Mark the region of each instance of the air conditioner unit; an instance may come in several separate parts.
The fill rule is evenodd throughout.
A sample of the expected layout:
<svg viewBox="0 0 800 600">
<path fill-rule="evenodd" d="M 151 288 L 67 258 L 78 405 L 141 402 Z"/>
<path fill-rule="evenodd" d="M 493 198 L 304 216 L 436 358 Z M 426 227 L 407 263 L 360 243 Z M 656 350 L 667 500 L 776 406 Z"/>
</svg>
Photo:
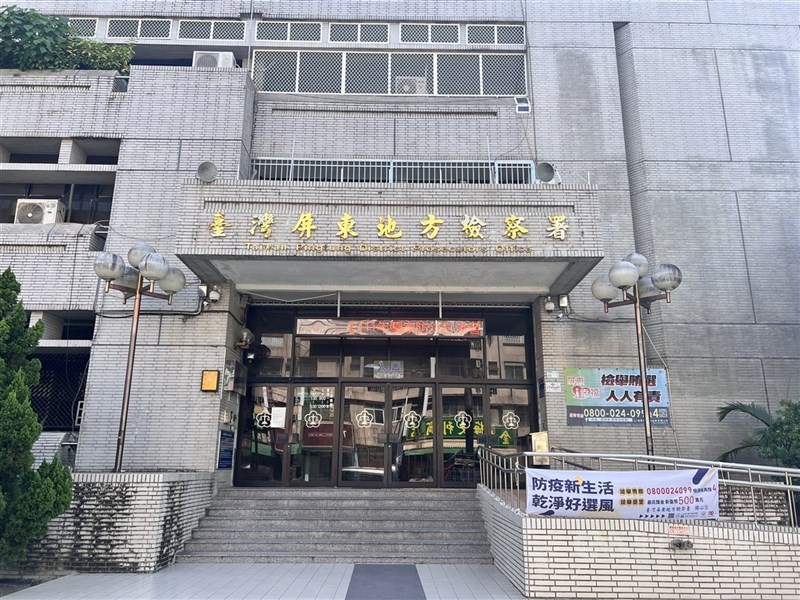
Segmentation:
<svg viewBox="0 0 800 600">
<path fill-rule="evenodd" d="M 198 51 L 193 51 L 193 61 L 192 66 L 202 68 L 235 68 L 237 65 L 233 52 Z"/>
<path fill-rule="evenodd" d="M 427 81 L 427 77 L 396 76 L 395 79 L 395 85 L 394 94 L 428 94 Z"/>
<path fill-rule="evenodd" d="M 33 199 L 26 198 L 17 200 L 14 223 L 21 224 L 49 224 L 63 222 L 64 220 L 65 208 L 62 202 L 56 199 Z"/>
</svg>

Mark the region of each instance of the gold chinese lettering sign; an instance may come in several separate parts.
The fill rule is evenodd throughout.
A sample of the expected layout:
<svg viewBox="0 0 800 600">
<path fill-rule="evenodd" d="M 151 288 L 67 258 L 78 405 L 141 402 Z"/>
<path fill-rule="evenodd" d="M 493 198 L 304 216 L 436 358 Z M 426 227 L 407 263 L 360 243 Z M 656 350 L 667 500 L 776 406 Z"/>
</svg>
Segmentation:
<svg viewBox="0 0 800 600">
<path fill-rule="evenodd" d="M 395 337 L 399 336 L 414 337 L 447 337 L 470 338 L 483 336 L 484 325 L 482 320 L 436 320 L 416 319 L 412 320 L 396 319 L 368 319 L 364 320 L 338 319 L 298 319 L 296 332 L 299 335 L 341 336 L 366 337 Z"/>
<path fill-rule="evenodd" d="M 389 213 L 359 217 L 347 212 L 336 215 L 327 215 L 318 219 L 314 213 L 306 211 L 284 216 L 271 212 L 252 214 L 244 227 L 221 212 L 213 213 L 207 226 L 211 239 L 241 238 L 245 240 L 245 249 L 254 252 L 272 252 L 298 255 L 317 254 L 366 254 L 419 255 L 454 254 L 539 255 L 543 252 L 541 242 L 560 243 L 566 241 L 569 228 L 568 215 L 528 216 L 512 213 L 490 219 L 477 214 L 444 215 L 428 212 L 418 217 L 396 217 Z M 538 220 L 545 232 L 538 247 L 533 239 L 533 220 Z M 404 237 L 406 227 L 418 238 L 416 243 Z M 337 244 L 325 242 L 337 238 Z"/>
</svg>

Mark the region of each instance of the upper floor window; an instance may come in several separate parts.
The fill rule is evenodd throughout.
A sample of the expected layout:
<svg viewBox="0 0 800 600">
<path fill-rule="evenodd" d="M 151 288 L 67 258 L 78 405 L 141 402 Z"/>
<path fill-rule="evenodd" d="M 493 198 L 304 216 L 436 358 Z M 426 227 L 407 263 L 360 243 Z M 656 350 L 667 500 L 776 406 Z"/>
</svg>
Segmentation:
<svg viewBox="0 0 800 600">
<path fill-rule="evenodd" d="M 459 26 L 456 24 L 420 24 L 416 23 L 406 24 L 400 24 L 400 39 L 401 43 L 426 43 L 459 44 Z"/>
<path fill-rule="evenodd" d="M 467 43 L 472 44 L 486 44 L 490 45 L 499 44 L 515 44 L 520 45 L 525 43 L 525 34 L 523 25 L 467 25 Z"/>
<path fill-rule="evenodd" d="M 389 40 L 389 24 L 360 23 L 331 23 L 329 30 L 329 42 L 336 42 L 363 43 L 387 43 Z"/>
</svg>

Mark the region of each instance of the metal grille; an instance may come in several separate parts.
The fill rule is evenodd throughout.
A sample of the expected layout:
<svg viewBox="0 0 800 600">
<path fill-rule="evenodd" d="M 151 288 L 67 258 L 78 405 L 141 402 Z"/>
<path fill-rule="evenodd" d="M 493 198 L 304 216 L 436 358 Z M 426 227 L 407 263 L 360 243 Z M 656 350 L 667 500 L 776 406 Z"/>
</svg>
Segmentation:
<svg viewBox="0 0 800 600">
<path fill-rule="evenodd" d="M 432 43 L 450 43 L 455 44 L 459 43 L 459 25 L 437 25 L 435 24 L 431 26 L 430 38 Z"/>
<path fill-rule="evenodd" d="M 428 95 L 433 94 L 433 54 L 408 54 L 400 53 L 391 55 L 392 94 L 415 95 Z"/>
<path fill-rule="evenodd" d="M 312 52 L 300 52 L 299 57 L 298 80 L 298 91 L 302 93 L 341 93 L 342 87 L 342 53 Z"/>
<path fill-rule="evenodd" d="M 171 27 L 171 20 L 141 20 L 140 27 L 139 37 L 146 38 L 157 38 L 161 39 L 170 37 Z"/>
<path fill-rule="evenodd" d="M 289 38 L 292 41 L 321 41 L 321 23 L 296 22 L 290 23 Z"/>
<path fill-rule="evenodd" d="M 134 38 L 138 36 L 138 31 L 139 21 L 131 19 L 110 19 L 108 23 L 107 36 L 111 38 L 115 37 L 120 38 Z"/>
<path fill-rule="evenodd" d="M 274 92 L 421 95 L 458 95 L 525 96 L 526 90 L 525 57 L 521 54 L 435 54 L 427 53 L 305 52 L 255 50 L 253 62 L 253 80 L 259 91 Z M 436 61 L 437 81 L 434 89 L 434 61 Z M 341 82 L 344 70 L 344 88 Z"/>
<path fill-rule="evenodd" d="M 413 160 L 336 160 L 297 158 L 256 158 L 251 162 L 253 178 L 258 180 L 273 181 L 364 183 L 466 184 L 532 184 L 535 180 L 532 161 L 435 161 Z"/>
<path fill-rule="evenodd" d="M 346 53 L 346 67 L 345 94 L 388 94 L 389 70 L 389 54 L 373 53 Z"/>
<path fill-rule="evenodd" d="M 525 61 L 523 55 L 504 55 L 499 54 L 495 55 L 482 55 L 483 94 L 500 96 L 507 95 L 524 95 L 526 91 L 526 84 Z"/>
<path fill-rule="evenodd" d="M 79 403 L 82 403 L 84 397 L 86 373 L 89 361 L 89 354 L 84 353 L 72 354 L 45 354 L 37 356 L 41 363 L 40 383 L 31 389 L 31 403 L 45 430 L 72 430 Z"/>
<path fill-rule="evenodd" d="M 496 35 L 498 44 L 524 44 L 525 42 L 524 26 L 497 26 L 497 30 Z"/>
<path fill-rule="evenodd" d="M 210 21 L 180 21 L 179 24 L 178 39 L 210 39 L 212 24 Z"/>
<path fill-rule="evenodd" d="M 439 54 L 437 58 L 437 93 L 441 95 L 481 95 L 480 71 L 480 56 L 464 54 Z"/>
<path fill-rule="evenodd" d="M 284 41 L 288 39 L 288 34 L 289 24 L 286 22 L 259 22 L 256 27 L 256 39 L 259 40 L 280 41 Z"/>
<path fill-rule="evenodd" d="M 357 24 L 353 24 L 331 23 L 329 33 L 329 38 L 331 42 L 357 42 L 359 38 L 359 27 Z"/>
<path fill-rule="evenodd" d="M 388 24 L 362 24 L 360 27 L 360 41 L 366 43 L 384 43 L 388 42 L 388 33 L 389 31 Z"/>
<path fill-rule="evenodd" d="M 400 29 L 400 41 L 404 43 L 425 43 L 429 42 L 429 25 L 425 24 L 401 24 Z"/>
<path fill-rule="evenodd" d="M 495 44 L 495 26 L 473 25 L 467 25 L 467 41 L 471 44 Z"/>
<path fill-rule="evenodd" d="M 217 21 L 213 23 L 212 39 L 229 40 L 239 40 L 244 39 L 245 29 L 245 23 L 241 21 Z"/>
<path fill-rule="evenodd" d="M 255 51 L 253 63 L 253 80 L 258 90 L 268 92 L 292 92 L 296 91 L 297 67 L 297 52 L 279 51 Z"/>
<path fill-rule="evenodd" d="M 80 37 L 94 37 L 96 33 L 97 23 L 97 19 L 74 18 L 69 20 L 70 26 L 74 34 Z"/>
</svg>

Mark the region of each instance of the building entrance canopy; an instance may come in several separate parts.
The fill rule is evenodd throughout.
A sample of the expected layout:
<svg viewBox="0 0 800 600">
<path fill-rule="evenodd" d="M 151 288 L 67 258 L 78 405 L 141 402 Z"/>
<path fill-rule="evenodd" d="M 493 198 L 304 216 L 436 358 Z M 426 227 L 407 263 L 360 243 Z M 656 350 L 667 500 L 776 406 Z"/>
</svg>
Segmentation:
<svg viewBox="0 0 800 600">
<path fill-rule="evenodd" d="M 186 184 L 183 205 L 190 217 L 179 230 L 177 254 L 205 282 L 233 281 L 239 291 L 259 295 L 277 295 L 287 299 L 340 292 L 355 301 L 404 300 L 397 294 L 447 294 L 447 301 L 530 302 L 540 295 L 568 293 L 602 258 L 596 194 L 586 187 L 498 186 L 489 189 L 472 186 L 387 186 L 372 188 L 341 186 L 280 186 L 253 181 Z"/>
</svg>

